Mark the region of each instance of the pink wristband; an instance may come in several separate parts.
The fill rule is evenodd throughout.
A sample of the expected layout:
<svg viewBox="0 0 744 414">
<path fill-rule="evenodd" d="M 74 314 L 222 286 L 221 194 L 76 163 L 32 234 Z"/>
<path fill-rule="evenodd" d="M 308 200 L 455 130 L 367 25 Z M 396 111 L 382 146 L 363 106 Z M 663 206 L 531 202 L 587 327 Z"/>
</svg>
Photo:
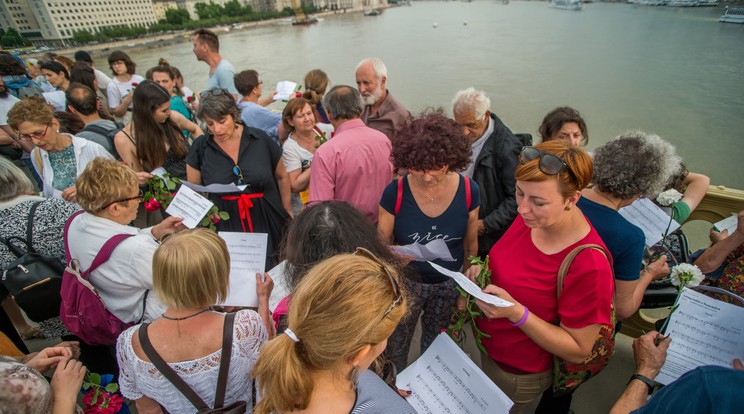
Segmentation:
<svg viewBox="0 0 744 414">
<path fill-rule="evenodd" d="M 526 321 L 529 315 L 529 311 L 527 307 L 525 305 L 524 308 L 524 312 L 523 316 L 520 321 L 519 321 L 516 323 L 512 323 L 510 322 L 511 325 L 515 327 L 519 327 L 523 325 Z"/>
</svg>

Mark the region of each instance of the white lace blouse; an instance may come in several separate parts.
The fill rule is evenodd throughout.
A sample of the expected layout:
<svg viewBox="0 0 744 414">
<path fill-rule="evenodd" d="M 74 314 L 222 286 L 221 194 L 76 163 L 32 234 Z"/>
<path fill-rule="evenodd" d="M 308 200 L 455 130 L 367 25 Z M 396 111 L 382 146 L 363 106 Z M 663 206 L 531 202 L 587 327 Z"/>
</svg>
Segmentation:
<svg viewBox="0 0 744 414">
<path fill-rule="evenodd" d="M 123 396 L 132 400 L 146 396 L 158 402 L 170 413 L 196 413 L 196 408 L 149 362 L 145 362 L 135 355 L 132 345 L 132 336 L 137 333 L 140 325 L 136 325 L 122 332 L 117 341 L 117 357 L 120 369 L 119 387 Z M 251 413 L 251 372 L 258 356 L 260 347 L 269 339 L 261 318 L 255 311 L 243 310 L 237 313 L 234 326 L 233 345 L 225 399 L 225 406 L 240 400 L 248 401 L 248 413 Z M 218 351 L 198 359 L 167 364 L 212 408 L 214 403 L 217 379 L 222 350 Z"/>
</svg>

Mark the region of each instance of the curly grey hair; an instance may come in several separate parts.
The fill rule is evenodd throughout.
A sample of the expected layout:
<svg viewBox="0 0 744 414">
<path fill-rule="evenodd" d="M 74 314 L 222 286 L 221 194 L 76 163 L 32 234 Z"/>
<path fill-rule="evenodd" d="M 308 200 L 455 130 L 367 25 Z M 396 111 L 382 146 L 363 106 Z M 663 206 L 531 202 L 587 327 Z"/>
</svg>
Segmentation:
<svg viewBox="0 0 744 414">
<path fill-rule="evenodd" d="M 638 196 L 653 197 L 662 191 L 671 176 L 679 171 L 682 159 L 676 154 L 676 148 L 658 136 L 639 130 L 632 130 L 624 133 L 596 149 L 593 158 L 593 174 L 592 181 L 600 191 L 607 192 L 623 200 L 628 200 Z"/>
</svg>

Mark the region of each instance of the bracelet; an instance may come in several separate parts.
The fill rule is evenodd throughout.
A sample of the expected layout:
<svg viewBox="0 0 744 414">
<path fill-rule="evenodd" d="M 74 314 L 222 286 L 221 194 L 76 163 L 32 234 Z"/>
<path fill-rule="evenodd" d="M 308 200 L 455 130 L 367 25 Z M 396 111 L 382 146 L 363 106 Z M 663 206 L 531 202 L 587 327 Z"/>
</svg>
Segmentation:
<svg viewBox="0 0 744 414">
<path fill-rule="evenodd" d="M 641 381 L 647 385 L 648 389 L 648 395 L 652 394 L 655 387 L 655 382 L 649 378 L 643 375 L 637 373 L 632 375 L 628 383 L 632 382 L 633 380 L 637 380 Z"/>
<path fill-rule="evenodd" d="M 527 307 L 525 305 L 524 308 L 524 313 L 521 319 L 516 323 L 512 323 L 510 322 L 511 325 L 515 327 L 519 327 L 523 325 L 526 321 L 529 315 L 529 311 Z"/>
</svg>

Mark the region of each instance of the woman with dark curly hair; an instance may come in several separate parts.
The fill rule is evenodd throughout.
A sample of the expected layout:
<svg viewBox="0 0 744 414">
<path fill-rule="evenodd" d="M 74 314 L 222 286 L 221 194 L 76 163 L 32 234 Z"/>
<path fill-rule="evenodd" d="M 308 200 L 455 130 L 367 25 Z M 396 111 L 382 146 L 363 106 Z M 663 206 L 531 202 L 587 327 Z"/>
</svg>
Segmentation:
<svg viewBox="0 0 744 414">
<path fill-rule="evenodd" d="M 549 112 L 544 118 L 538 130 L 542 138 L 543 142 L 558 139 L 563 139 L 568 141 L 573 145 L 587 146 L 589 137 L 587 126 L 579 111 L 567 106 L 556 108 Z"/>
<path fill-rule="evenodd" d="M 477 224 L 481 193 L 475 182 L 459 174 L 470 164 L 471 145 L 461 128 L 440 111 L 422 114 L 403 128 L 394 139 L 391 156 L 395 169 L 407 169 L 409 174 L 394 181 L 385 189 L 380 203 L 378 229 L 383 240 L 399 245 L 420 244 L 424 245 L 437 240 L 444 241 L 454 261 L 438 259 L 433 262 L 456 272 L 469 266 L 468 256 L 477 254 Z M 409 264 L 409 278 L 404 280 L 411 295 L 410 312 L 396 329 L 389 341 L 388 354 L 399 370 L 406 366 L 408 352 L 416 324 L 423 311 L 421 353 L 425 351 L 440 331 L 448 326 L 457 294 L 454 281 L 436 271 L 426 261 L 414 261 Z"/>
</svg>

